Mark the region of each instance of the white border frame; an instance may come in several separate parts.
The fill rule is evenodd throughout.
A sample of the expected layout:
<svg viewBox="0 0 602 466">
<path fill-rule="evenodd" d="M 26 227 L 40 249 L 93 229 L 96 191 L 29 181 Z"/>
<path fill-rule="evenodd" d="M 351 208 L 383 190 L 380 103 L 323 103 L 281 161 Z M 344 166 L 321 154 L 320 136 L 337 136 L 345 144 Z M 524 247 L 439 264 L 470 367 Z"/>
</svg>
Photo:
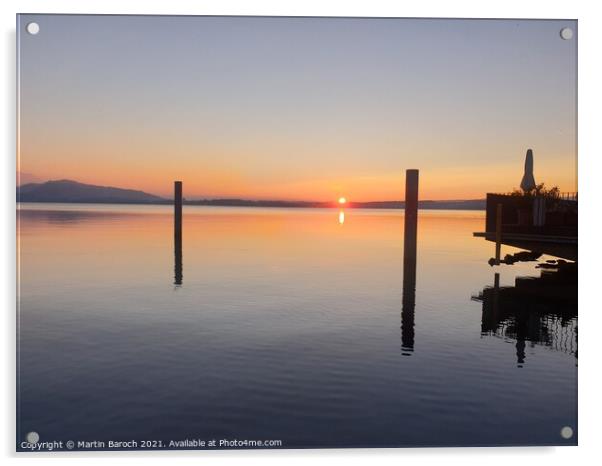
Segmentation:
<svg viewBox="0 0 602 466">
<path fill-rule="evenodd" d="M 1 385 L 4 418 L 0 425 L 1 453 L 12 462 L 18 458 L 21 464 L 28 464 L 35 459 L 44 458 L 91 463 L 102 461 L 137 464 L 171 461 L 218 461 L 228 464 L 290 464 L 345 462 L 351 465 L 372 462 L 397 465 L 406 460 L 413 464 L 436 463 L 482 464 L 485 460 L 492 465 L 514 462 L 545 460 L 546 464 L 592 463 L 597 454 L 599 423 L 602 416 L 599 399 L 601 394 L 598 331 L 601 327 L 600 304 L 596 296 L 595 268 L 599 261 L 597 218 L 600 208 L 595 205 L 596 174 L 600 172 L 600 129 L 596 116 L 601 104 L 600 84 L 602 80 L 600 53 L 602 20 L 594 1 L 517 1 L 438 0 L 401 2 L 382 0 L 290 0 L 286 2 L 275 0 L 208 0 L 194 3 L 186 0 L 147 0 L 143 2 L 124 0 L 89 1 L 85 3 L 75 0 L 55 0 L 51 2 L 40 0 L 3 0 L 0 4 L 2 11 L 3 65 L 1 75 L 4 107 L 0 117 L 4 150 L 3 158 L 2 247 L 3 327 L 3 359 L 5 363 Z M 553 18 L 578 19 L 579 49 L 579 177 L 581 208 L 580 225 L 580 243 L 581 249 L 579 294 L 581 329 L 579 345 L 579 447 L 412 449 L 278 450 L 144 452 L 92 452 L 20 454 L 14 453 L 15 437 L 15 197 L 16 147 L 15 96 L 15 24 L 17 13 L 81 13 L 314 16 L 462 17 L 467 18 Z"/>
</svg>

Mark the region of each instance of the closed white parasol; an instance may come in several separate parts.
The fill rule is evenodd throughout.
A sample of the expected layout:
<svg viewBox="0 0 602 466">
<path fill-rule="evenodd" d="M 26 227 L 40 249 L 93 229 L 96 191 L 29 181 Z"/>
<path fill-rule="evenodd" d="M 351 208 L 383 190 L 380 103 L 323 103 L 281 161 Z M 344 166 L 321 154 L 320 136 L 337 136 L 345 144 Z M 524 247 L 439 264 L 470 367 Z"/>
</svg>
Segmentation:
<svg viewBox="0 0 602 466">
<path fill-rule="evenodd" d="M 523 191 L 528 192 L 536 188 L 536 184 L 534 179 L 533 170 L 533 153 L 531 149 L 528 149 L 526 155 L 524 170 L 524 174 L 520 186 Z"/>
</svg>

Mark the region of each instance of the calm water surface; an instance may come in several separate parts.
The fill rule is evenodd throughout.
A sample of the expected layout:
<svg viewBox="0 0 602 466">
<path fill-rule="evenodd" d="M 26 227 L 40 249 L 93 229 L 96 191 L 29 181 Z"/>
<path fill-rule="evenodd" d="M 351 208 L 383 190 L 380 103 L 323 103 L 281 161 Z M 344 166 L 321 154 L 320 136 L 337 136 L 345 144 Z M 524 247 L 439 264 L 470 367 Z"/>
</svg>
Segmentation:
<svg viewBox="0 0 602 466">
<path fill-rule="evenodd" d="M 419 214 L 415 309 L 403 308 L 403 211 L 362 210 L 277 209 L 185 207 L 181 285 L 175 284 L 172 209 L 168 206 L 129 206 L 22 204 L 20 212 L 20 257 L 18 442 L 30 431 L 39 432 L 41 440 L 90 440 L 280 439 L 285 447 L 575 444 L 577 439 L 563 440 L 559 430 L 568 425 L 576 431 L 577 399 L 576 318 L 536 317 L 525 339 L 512 320 L 483 332 L 484 303 L 470 299 L 494 283 L 494 270 L 485 262 L 494 252 L 493 244 L 471 236 L 485 227 L 483 212 L 423 211 Z M 501 285 L 514 285 L 515 276 L 540 276 L 532 262 L 499 267 Z"/>
</svg>

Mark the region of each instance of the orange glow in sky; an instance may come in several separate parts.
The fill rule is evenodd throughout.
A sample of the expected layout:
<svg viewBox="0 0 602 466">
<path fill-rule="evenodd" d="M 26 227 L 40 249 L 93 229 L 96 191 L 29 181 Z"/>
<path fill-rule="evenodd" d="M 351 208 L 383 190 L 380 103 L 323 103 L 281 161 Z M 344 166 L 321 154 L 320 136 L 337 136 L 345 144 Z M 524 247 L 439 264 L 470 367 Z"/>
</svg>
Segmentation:
<svg viewBox="0 0 602 466">
<path fill-rule="evenodd" d="M 108 17 L 104 18 L 56 16 L 45 18 L 50 34 L 20 41 L 18 56 L 19 66 L 18 169 L 22 180 L 72 180 L 88 184 L 139 190 L 171 199 L 174 180 L 182 180 L 185 199 L 237 198 L 246 199 L 316 201 L 339 207 L 355 202 L 404 201 L 406 168 L 420 169 L 420 200 L 484 199 L 487 192 L 509 192 L 521 185 L 526 149 L 533 148 L 535 181 L 565 192 L 577 191 L 576 136 L 576 41 L 562 40 L 557 32 L 572 21 L 522 21 L 519 29 L 516 21 L 291 19 L 259 18 L 164 18 Z"/>
</svg>

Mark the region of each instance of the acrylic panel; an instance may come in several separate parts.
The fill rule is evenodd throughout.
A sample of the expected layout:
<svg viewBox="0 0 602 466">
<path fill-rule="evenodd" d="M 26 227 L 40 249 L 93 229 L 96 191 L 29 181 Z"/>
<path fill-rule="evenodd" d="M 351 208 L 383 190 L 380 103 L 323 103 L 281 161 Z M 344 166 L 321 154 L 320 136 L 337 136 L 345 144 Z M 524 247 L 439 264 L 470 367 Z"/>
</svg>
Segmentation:
<svg viewBox="0 0 602 466">
<path fill-rule="evenodd" d="M 38 451 L 577 445 L 577 20 L 561 20 L 61 15 L 23 14 L 17 16 L 18 123 L 17 224 L 18 245 L 17 360 L 17 451 Z"/>
</svg>

